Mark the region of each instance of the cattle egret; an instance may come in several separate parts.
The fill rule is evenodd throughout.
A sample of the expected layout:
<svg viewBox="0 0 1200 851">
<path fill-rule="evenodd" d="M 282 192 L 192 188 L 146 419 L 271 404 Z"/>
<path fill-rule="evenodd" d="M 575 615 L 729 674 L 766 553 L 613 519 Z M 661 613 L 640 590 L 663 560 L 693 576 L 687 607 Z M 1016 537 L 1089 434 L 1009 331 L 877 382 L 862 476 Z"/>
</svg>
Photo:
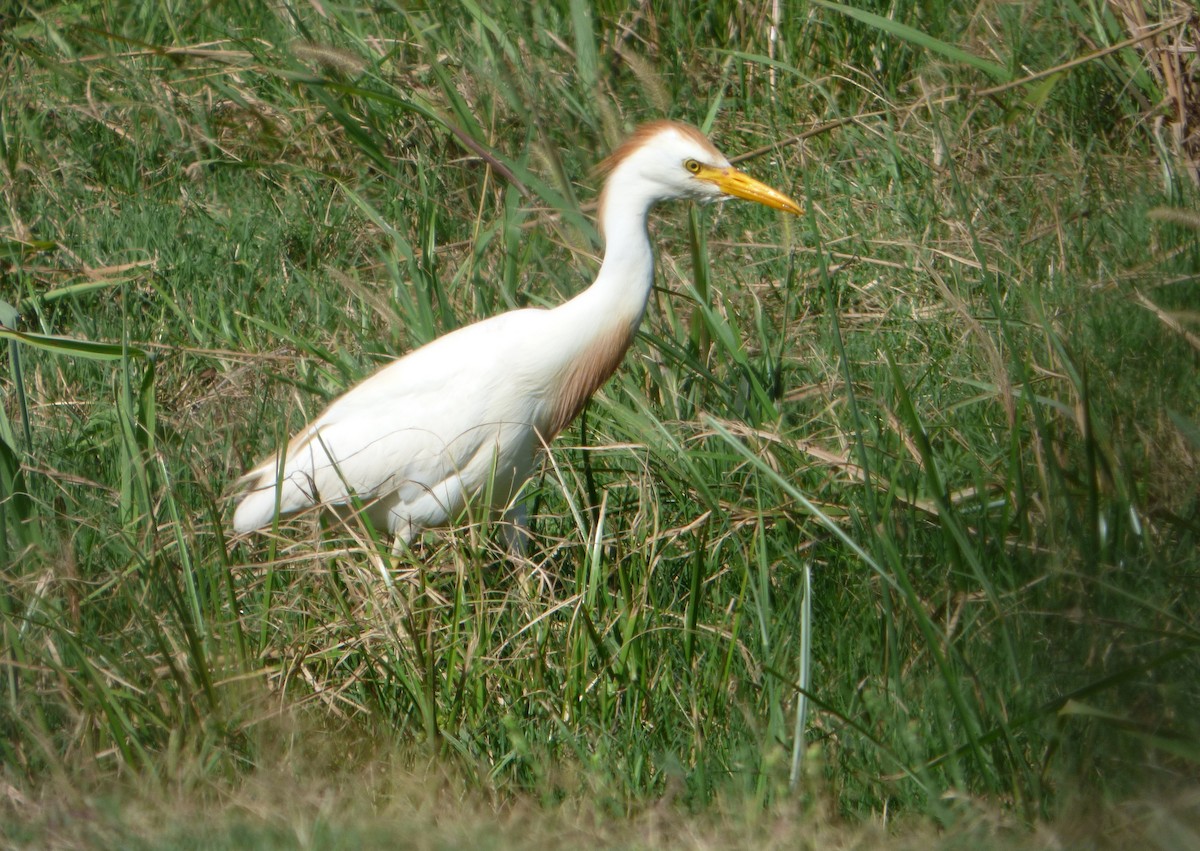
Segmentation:
<svg viewBox="0 0 1200 851">
<path fill-rule="evenodd" d="M 647 231 L 647 212 L 659 201 L 682 199 L 705 201 L 738 197 L 797 215 L 802 211 L 792 199 L 735 169 L 698 129 L 678 122 L 660 121 L 641 126 L 599 168 L 608 175 L 600 197 L 598 216 L 606 247 L 598 277 L 590 287 L 554 309 L 520 309 L 489 318 L 444 335 L 384 367 L 345 393 L 295 436 L 286 447 L 243 476 L 238 484 L 246 492 L 236 509 L 232 524 L 239 534 L 269 525 L 276 516 L 315 506 L 347 509 L 357 500 L 377 529 L 388 528 L 399 552 L 424 530 L 455 521 L 467 506 L 487 501 L 491 510 L 508 513 L 510 546 L 523 543 L 524 507 L 510 505 L 522 484 L 533 473 L 539 451 L 571 423 L 590 397 L 617 368 L 635 336 L 652 288 L 654 259 Z"/>
</svg>

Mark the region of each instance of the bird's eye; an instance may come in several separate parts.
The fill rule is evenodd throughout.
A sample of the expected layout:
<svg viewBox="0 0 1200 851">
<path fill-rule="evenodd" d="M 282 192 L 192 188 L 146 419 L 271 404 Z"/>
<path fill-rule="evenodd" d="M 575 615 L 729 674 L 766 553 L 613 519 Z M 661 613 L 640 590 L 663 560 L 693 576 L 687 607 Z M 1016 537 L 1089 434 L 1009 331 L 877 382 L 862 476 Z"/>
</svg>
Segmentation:
<svg viewBox="0 0 1200 851">
<path fill-rule="evenodd" d="M 689 159 L 684 162 L 685 167 L 690 173 L 695 174 L 699 173 L 701 169 L 701 165 L 696 159 Z"/>
</svg>

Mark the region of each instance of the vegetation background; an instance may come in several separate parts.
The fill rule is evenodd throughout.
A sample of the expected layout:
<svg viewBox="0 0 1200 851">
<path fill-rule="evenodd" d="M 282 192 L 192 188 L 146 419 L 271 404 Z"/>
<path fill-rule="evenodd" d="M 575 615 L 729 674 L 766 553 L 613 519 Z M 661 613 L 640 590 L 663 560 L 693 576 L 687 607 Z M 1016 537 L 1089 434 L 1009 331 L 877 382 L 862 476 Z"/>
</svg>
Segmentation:
<svg viewBox="0 0 1200 851">
<path fill-rule="evenodd" d="M 1200 208 L 1200 18 L 1182 0 L 1110 0 L 618 3 L 215 3 L 81 0 L 11 4 L 0 15 L 0 489 L 0 843 L 18 847 L 497 847 L 577 844 L 658 847 L 982 844 L 1200 847 L 1200 558 Z M 481 521 L 425 538 L 414 557 L 393 564 L 371 530 L 299 520 L 262 536 L 230 538 L 228 490 L 234 479 L 328 401 L 384 361 L 459 325 L 520 305 L 555 304 L 588 285 L 600 255 L 588 170 L 640 121 L 666 116 L 697 123 L 748 171 L 803 201 L 802 221 L 746 205 L 657 211 L 658 289 L 627 362 L 551 452 L 528 492 L 536 539 L 526 559 L 505 558 Z"/>
</svg>

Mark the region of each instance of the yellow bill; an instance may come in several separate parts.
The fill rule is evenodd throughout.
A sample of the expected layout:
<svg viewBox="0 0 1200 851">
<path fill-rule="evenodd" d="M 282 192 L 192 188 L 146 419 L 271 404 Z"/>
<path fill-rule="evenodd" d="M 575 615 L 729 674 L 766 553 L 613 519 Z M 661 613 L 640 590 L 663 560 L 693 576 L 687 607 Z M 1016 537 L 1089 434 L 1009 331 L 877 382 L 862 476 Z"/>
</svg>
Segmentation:
<svg viewBox="0 0 1200 851">
<path fill-rule="evenodd" d="M 733 168 L 716 168 L 705 166 L 695 176 L 712 182 L 726 195 L 756 202 L 783 211 L 798 215 L 802 214 L 802 208 L 792 199 L 769 186 Z"/>
</svg>

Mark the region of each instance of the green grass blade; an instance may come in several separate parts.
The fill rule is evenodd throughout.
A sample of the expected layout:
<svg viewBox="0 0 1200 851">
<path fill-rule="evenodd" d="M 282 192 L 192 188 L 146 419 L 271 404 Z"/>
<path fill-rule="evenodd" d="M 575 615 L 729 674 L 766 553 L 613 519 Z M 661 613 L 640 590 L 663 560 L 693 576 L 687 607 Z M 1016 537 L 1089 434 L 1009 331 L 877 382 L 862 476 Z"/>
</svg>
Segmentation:
<svg viewBox="0 0 1200 851">
<path fill-rule="evenodd" d="M 932 37 L 910 26 L 872 12 L 827 0 L 811 0 L 814 4 L 862 22 L 891 36 L 908 42 L 935 53 L 953 62 L 961 63 L 982 71 L 999 83 L 1009 82 L 1011 75 L 1008 70 L 998 64 L 938 39 Z"/>
</svg>

